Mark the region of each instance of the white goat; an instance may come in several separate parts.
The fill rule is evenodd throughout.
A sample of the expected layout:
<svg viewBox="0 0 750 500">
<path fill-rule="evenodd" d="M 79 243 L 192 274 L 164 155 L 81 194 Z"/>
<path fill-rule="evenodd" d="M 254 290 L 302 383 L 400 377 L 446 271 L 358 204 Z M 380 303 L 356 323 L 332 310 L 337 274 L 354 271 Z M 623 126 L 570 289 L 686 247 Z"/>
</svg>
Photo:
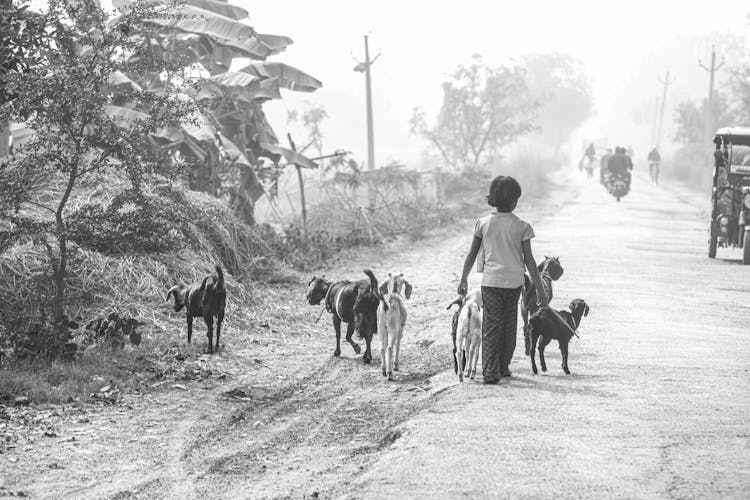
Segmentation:
<svg viewBox="0 0 750 500">
<path fill-rule="evenodd" d="M 410 298 L 412 291 L 412 286 L 403 277 L 403 273 L 389 273 L 388 278 L 379 288 L 388 307 L 386 312 L 382 300 L 378 308 L 377 315 L 378 331 L 381 341 L 381 367 L 383 376 L 387 376 L 389 380 L 393 380 L 392 370 L 399 371 L 399 359 L 400 343 L 407 317 L 407 313 L 404 300 Z M 405 292 L 401 294 L 402 287 Z"/>
<path fill-rule="evenodd" d="M 458 366 L 457 370 L 460 382 L 463 382 L 464 374 L 464 362 L 466 362 L 466 371 L 465 375 L 472 380 L 475 378 L 482 338 L 482 312 L 483 304 L 481 291 L 475 289 L 468 293 L 459 314 L 456 333 L 456 344 L 457 350 L 456 354 Z"/>
</svg>

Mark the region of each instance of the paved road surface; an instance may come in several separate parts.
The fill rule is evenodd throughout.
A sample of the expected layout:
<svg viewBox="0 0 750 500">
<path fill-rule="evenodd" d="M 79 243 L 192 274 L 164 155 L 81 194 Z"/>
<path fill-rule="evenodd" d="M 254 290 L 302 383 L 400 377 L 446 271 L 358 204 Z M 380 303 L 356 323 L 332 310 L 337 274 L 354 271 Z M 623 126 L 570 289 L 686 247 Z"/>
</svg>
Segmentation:
<svg viewBox="0 0 750 500">
<path fill-rule="evenodd" d="M 556 342 L 547 347 L 548 373 L 534 376 L 520 346 L 511 367 L 514 377 L 494 387 L 474 382 L 455 386 L 452 370 L 436 376 L 446 389 L 434 407 L 401 425 L 401 437 L 353 483 L 335 493 L 347 498 L 749 498 L 750 492 L 750 269 L 734 260 L 706 258 L 706 222 L 701 201 L 648 185 L 636 178 L 633 191 L 619 204 L 594 182 L 584 188 L 578 199 L 553 217 L 536 225 L 535 254 L 560 256 L 566 274 L 556 284 L 553 305 L 563 309 L 572 298 L 583 297 L 592 308 L 580 327 L 581 339 L 571 342 L 570 377 L 563 374 Z"/>
</svg>

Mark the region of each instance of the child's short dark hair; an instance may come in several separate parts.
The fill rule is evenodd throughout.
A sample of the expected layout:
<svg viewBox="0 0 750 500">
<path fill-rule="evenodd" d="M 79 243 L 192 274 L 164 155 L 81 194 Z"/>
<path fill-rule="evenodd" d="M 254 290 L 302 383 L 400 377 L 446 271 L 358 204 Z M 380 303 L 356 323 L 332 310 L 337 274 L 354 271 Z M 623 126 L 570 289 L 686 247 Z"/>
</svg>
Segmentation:
<svg viewBox="0 0 750 500">
<path fill-rule="evenodd" d="M 497 176 L 491 183 L 487 200 L 488 204 L 500 211 L 509 212 L 513 210 L 517 201 L 520 197 L 522 193 L 520 185 L 513 177 L 507 176 Z"/>
</svg>

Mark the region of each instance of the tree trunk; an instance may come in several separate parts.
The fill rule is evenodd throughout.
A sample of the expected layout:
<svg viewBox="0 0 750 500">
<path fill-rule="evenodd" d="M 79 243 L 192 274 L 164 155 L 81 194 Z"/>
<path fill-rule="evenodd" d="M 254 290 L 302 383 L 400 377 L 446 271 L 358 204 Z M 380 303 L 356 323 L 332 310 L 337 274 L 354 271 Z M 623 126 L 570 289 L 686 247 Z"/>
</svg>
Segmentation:
<svg viewBox="0 0 750 500">
<path fill-rule="evenodd" d="M 54 320 L 56 324 L 60 324 L 64 320 L 65 290 L 65 275 L 67 264 L 67 237 L 65 224 L 63 218 L 63 212 L 74 186 L 77 176 L 78 165 L 76 160 L 76 164 L 71 169 L 66 189 L 55 213 L 56 225 L 56 235 L 58 239 L 59 259 L 57 266 L 54 266 L 55 293 L 54 310 Z"/>
<path fill-rule="evenodd" d="M 10 127 L 8 122 L 0 122 L 0 158 L 7 156 L 9 154 L 10 140 Z"/>
<path fill-rule="evenodd" d="M 235 216 L 247 225 L 255 225 L 254 210 L 254 203 L 252 195 L 253 177 L 252 173 L 245 168 L 241 168 L 240 175 L 240 182 L 236 189 L 236 204 L 234 207 Z M 250 158 L 253 156 L 248 154 L 246 136 L 247 130 L 248 113 L 246 109 L 243 111 L 242 122 L 238 132 L 233 140 L 240 150 L 252 164 L 255 160 Z"/>
<path fill-rule="evenodd" d="M 237 203 L 234 209 L 234 213 L 241 221 L 250 226 L 255 225 L 254 210 L 254 203 L 249 193 L 251 192 L 250 186 L 253 184 L 251 172 L 247 172 L 245 168 L 243 168 L 240 175 L 240 184 L 237 188 Z"/>
</svg>

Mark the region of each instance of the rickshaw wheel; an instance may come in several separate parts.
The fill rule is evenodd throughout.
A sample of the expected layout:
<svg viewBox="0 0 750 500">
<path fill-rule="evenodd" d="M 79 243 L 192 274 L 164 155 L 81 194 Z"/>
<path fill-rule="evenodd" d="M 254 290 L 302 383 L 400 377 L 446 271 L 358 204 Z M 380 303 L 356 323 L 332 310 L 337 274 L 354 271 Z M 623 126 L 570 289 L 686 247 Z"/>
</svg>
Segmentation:
<svg viewBox="0 0 750 500">
<path fill-rule="evenodd" d="M 710 236 L 709 245 L 709 249 L 708 254 L 709 258 L 715 258 L 716 256 L 717 248 L 717 244 L 718 238 L 715 236 Z"/>
<path fill-rule="evenodd" d="M 750 264 L 750 231 L 746 230 L 744 235 L 743 248 L 743 264 L 746 265 Z"/>
</svg>

